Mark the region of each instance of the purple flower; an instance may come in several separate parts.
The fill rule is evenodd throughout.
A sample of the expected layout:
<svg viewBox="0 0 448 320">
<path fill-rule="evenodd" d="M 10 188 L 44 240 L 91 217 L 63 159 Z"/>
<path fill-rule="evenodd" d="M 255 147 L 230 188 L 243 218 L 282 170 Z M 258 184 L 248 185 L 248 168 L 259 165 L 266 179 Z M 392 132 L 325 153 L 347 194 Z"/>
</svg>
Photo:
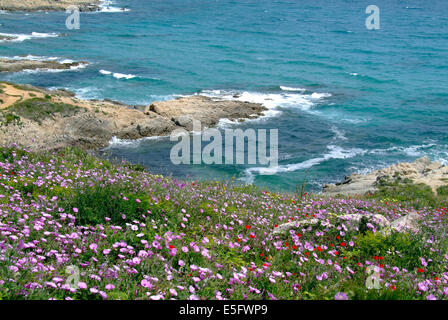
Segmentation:
<svg viewBox="0 0 448 320">
<path fill-rule="evenodd" d="M 338 292 L 335 296 L 334 299 L 337 300 L 349 300 L 348 295 L 346 293 L 342 292 Z"/>
<path fill-rule="evenodd" d="M 85 282 L 78 282 L 78 287 L 81 289 L 87 289 L 87 286 Z"/>
</svg>

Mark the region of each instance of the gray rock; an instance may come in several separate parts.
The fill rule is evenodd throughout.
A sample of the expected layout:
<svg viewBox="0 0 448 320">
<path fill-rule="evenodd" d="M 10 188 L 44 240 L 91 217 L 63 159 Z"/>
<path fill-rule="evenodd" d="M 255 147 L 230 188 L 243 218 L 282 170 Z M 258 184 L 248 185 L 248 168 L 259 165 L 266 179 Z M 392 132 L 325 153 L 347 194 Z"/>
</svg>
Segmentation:
<svg viewBox="0 0 448 320">
<path fill-rule="evenodd" d="M 188 130 L 192 130 L 192 126 L 193 120 L 191 117 L 184 115 L 180 115 L 182 116 L 176 116 L 172 118 L 172 120 L 176 125 L 187 128 Z"/>
<path fill-rule="evenodd" d="M 410 231 L 415 233 L 419 231 L 419 223 L 421 219 L 421 218 L 416 212 L 412 212 L 407 215 L 395 220 L 391 223 L 391 228 L 396 231 L 399 232 L 405 232 Z"/>
<path fill-rule="evenodd" d="M 359 231 L 360 224 L 363 217 L 367 218 L 367 221 L 381 228 L 385 228 L 390 226 L 390 222 L 383 215 L 377 214 L 348 214 L 346 215 L 338 216 L 336 219 L 341 223 L 342 223 L 347 227 L 348 231 Z"/>
<path fill-rule="evenodd" d="M 310 226 L 314 226 L 318 224 L 321 222 L 323 226 L 330 227 L 335 227 L 324 220 L 317 219 L 313 218 L 314 219 L 308 219 L 304 220 L 294 221 L 282 224 L 275 228 L 272 234 L 275 235 L 287 234 L 291 229 L 305 228 Z"/>
</svg>

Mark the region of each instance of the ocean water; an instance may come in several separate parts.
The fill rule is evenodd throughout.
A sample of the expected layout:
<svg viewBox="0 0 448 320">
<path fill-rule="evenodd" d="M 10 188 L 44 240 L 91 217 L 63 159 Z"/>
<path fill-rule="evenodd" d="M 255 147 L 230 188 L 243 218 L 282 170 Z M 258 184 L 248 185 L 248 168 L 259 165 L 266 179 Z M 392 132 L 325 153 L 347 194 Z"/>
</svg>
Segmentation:
<svg viewBox="0 0 448 320">
<path fill-rule="evenodd" d="M 0 34 L 19 34 L 18 40 L 11 42 L 0 42 L 0 56 L 8 57 L 32 55 L 34 59 L 58 59 L 90 62 L 88 66 L 64 72 L 24 72 L 13 74 L 0 74 L 0 79 L 54 88 L 66 88 L 87 99 L 109 98 L 131 104 L 146 105 L 155 100 L 166 100 L 180 95 L 205 94 L 210 96 L 231 97 L 238 92 L 240 100 L 262 103 L 270 109 L 268 116 L 241 124 L 227 124 L 229 128 L 279 129 L 279 173 L 270 176 L 260 175 L 258 169 L 245 166 L 213 165 L 189 165 L 175 166 L 170 162 L 169 153 L 174 143 L 165 138 L 140 140 L 132 142 L 115 140 L 106 151 L 110 157 L 141 163 L 154 172 L 196 179 L 232 179 L 271 188 L 291 191 L 305 181 L 309 191 L 320 191 L 323 183 L 339 181 L 352 172 L 363 173 L 401 161 L 411 161 L 426 155 L 431 159 L 448 163 L 448 2 L 444 0 L 375 1 L 323 0 L 152 0 L 117 1 L 104 6 L 103 12 L 81 14 L 80 30 L 68 30 L 65 25 L 66 13 L 0 13 Z M 380 30 L 369 30 L 365 27 L 366 7 L 375 3 L 380 9 Z M 117 9 L 127 7 L 126 13 Z"/>
</svg>

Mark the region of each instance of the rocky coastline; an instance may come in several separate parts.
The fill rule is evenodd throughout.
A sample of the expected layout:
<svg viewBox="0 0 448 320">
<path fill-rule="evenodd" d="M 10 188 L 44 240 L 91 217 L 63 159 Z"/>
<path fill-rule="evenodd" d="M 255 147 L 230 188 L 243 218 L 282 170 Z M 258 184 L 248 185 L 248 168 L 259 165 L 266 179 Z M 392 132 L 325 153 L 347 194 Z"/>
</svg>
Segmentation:
<svg viewBox="0 0 448 320">
<path fill-rule="evenodd" d="M 173 130 L 181 128 L 191 131 L 191 124 L 193 119 L 201 121 L 203 127 L 213 127 L 223 118 L 235 121 L 243 121 L 248 118 L 255 118 L 261 116 L 266 109 L 260 104 L 213 99 L 203 96 L 196 96 L 186 97 L 164 102 L 155 102 L 148 106 L 131 106 L 110 100 L 96 101 L 89 101 L 76 98 L 72 92 L 61 90 L 48 90 L 27 85 L 19 85 L 11 83 L 0 82 L 0 146 L 8 146 L 15 144 L 36 150 L 43 149 L 48 150 L 57 149 L 69 146 L 75 146 L 89 150 L 102 148 L 108 146 L 113 137 L 132 140 L 147 137 L 169 135 Z"/>
<path fill-rule="evenodd" d="M 68 6 L 74 5 L 78 7 L 80 11 L 96 11 L 100 9 L 101 0 L 30 0 L 26 1 L 8 0 L 0 0 L 0 10 L 9 11 L 64 11 Z"/>
</svg>

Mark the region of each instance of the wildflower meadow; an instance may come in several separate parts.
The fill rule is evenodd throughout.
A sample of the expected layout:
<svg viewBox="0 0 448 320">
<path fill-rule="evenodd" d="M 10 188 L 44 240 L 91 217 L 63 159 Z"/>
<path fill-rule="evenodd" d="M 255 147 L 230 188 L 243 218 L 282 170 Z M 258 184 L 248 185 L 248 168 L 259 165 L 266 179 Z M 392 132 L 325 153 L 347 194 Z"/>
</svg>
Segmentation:
<svg viewBox="0 0 448 320">
<path fill-rule="evenodd" d="M 357 299 L 448 299 L 448 211 L 443 204 L 416 209 L 409 203 L 394 200 L 393 194 L 383 198 L 353 197 L 328 198 L 319 195 L 274 193 L 251 186 L 211 181 L 185 181 L 151 174 L 139 166 L 126 163 L 115 164 L 74 148 L 51 152 L 35 152 L 18 148 L 1 148 L 0 153 L 0 299 L 116 300 L 171 299 L 211 300 L 238 299 L 324 299 L 350 300 Z M 353 228 L 349 227 L 350 221 L 341 223 L 340 216 L 378 214 L 391 221 L 415 211 L 421 219 L 418 230 L 414 232 L 382 231 L 381 226 L 372 220 Z M 292 221 L 305 221 L 301 225 L 281 233 L 275 232 L 280 226 Z"/>
</svg>

